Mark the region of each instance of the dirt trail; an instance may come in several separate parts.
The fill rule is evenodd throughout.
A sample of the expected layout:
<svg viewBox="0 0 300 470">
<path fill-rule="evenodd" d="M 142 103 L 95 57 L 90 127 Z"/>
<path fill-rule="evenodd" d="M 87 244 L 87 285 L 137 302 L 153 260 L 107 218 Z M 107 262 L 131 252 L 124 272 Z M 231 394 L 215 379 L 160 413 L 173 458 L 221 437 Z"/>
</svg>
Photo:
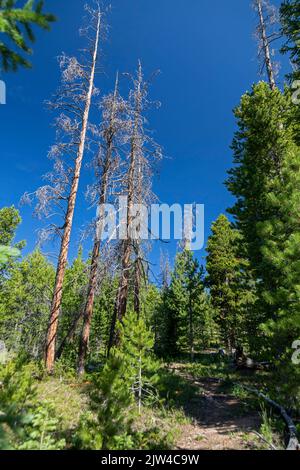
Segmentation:
<svg viewBox="0 0 300 470">
<path fill-rule="evenodd" d="M 220 384 L 217 379 L 209 378 L 201 378 L 196 380 L 184 372 L 179 364 L 172 366 L 172 369 L 179 375 L 200 388 L 194 398 L 187 403 L 184 408 L 185 413 L 191 420 L 191 424 L 183 424 L 181 427 L 181 436 L 178 441 L 176 447 L 177 449 L 192 450 L 250 450 L 262 448 L 262 443 L 259 438 L 255 433 L 259 431 L 260 423 L 260 418 L 258 413 L 247 411 L 240 400 L 234 397 L 220 391 Z"/>
</svg>

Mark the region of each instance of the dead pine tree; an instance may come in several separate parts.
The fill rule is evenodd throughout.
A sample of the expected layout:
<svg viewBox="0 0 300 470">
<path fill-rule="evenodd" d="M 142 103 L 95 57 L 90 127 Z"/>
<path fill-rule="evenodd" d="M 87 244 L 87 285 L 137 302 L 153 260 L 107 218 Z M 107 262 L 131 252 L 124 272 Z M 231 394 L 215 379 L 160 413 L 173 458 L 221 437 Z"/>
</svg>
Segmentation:
<svg viewBox="0 0 300 470">
<path fill-rule="evenodd" d="M 126 130 L 128 125 L 127 116 L 127 110 L 128 106 L 125 100 L 123 100 L 118 91 L 119 81 L 117 74 L 114 92 L 103 99 L 101 104 L 102 110 L 102 121 L 99 134 L 100 143 L 100 147 L 96 158 L 94 164 L 97 181 L 95 185 L 88 189 L 93 203 L 97 205 L 97 214 L 94 244 L 92 254 L 87 298 L 83 314 L 83 325 L 79 343 L 78 366 L 78 373 L 83 375 L 88 348 L 95 296 L 97 288 L 97 275 L 99 267 L 101 246 L 104 227 L 105 209 L 105 205 L 108 201 L 108 193 L 114 194 L 114 188 L 119 177 L 121 163 L 120 152 L 119 150 L 126 141 Z"/>
<path fill-rule="evenodd" d="M 255 34 L 259 44 L 258 55 L 260 62 L 262 63 L 260 73 L 262 74 L 265 68 L 266 70 L 271 90 L 275 90 L 276 86 L 276 79 L 278 64 L 272 61 L 271 43 L 279 38 L 280 36 L 276 30 L 276 25 L 278 22 L 277 8 L 270 4 L 269 0 L 253 0 L 253 7 L 257 14 L 259 22 Z"/>
<path fill-rule="evenodd" d="M 139 60 L 137 75 L 132 77 L 133 87 L 128 98 L 131 105 L 131 115 L 129 119 L 131 130 L 129 146 L 128 168 L 124 180 L 124 194 L 127 198 L 127 211 L 126 226 L 122 228 L 124 235 L 122 246 L 120 279 L 111 326 L 109 348 L 118 344 L 119 336 L 116 327 L 117 321 L 121 322 L 126 312 L 130 281 L 132 271 L 134 267 L 134 309 L 139 315 L 140 307 L 140 293 L 142 274 L 144 270 L 141 246 L 143 233 L 149 228 L 143 225 L 148 223 L 148 217 L 146 221 L 144 208 L 149 206 L 150 201 L 153 200 L 153 194 L 151 190 L 153 162 L 161 158 L 161 149 L 148 134 L 146 127 L 147 123 L 145 112 L 151 103 L 148 99 L 148 92 L 149 82 L 144 80 L 141 62 Z"/>
<path fill-rule="evenodd" d="M 63 288 L 75 208 L 84 153 L 87 147 L 89 118 L 93 95 L 98 94 L 94 84 L 100 45 L 100 39 L 105 27 L 104 18 L 105 13 L 101 8 L 99 3 L 95 0 L 93 8 L 86 6 L 87 16 L 87 27 L 83 28 L 80 32 L 87 42 L 87 47 L 81 52 L 82 60 L 80 61 L 75 57 L 68 57 L 64 55 L 59 58 L 59 63 L 62 73 L 62 81 L 61 86 L 52 101 L 48 103 L 50 108 L 58 113 L 55 123 L 57 134 L 57 142 L 50 151 L 50 156 L 54 161 L 54 170 L 45 177 L 49 183 L 32 194 L 25 195 L 30 201 L 34 195 L 38 199 L 35 213 L 41 217 L 61 216 L 63 220 L 62 227 L 51 223 L 43 232 L 44 239 L 54 233 L 59 235 L 61 239 L 54 290 L 45 347 L 45 363 L 47 371 L 52 373 L 54 365 L 58 325 L 62 300 Z"/>
<path fill-rule="evenodd" d="M 141 222 L 142 215 L 141 211 L 141 207 L 143 203 L 143 179 L 142 154 L 142 150 L 140 147 L 137 155 L 135 180 L 136 188 L 136 201 L 138 209 L 136 215 L 138 222 L 136 229 L 137 235 L 133 241 L 133 247 L 135 259 L 134 262 L 134 277 L 133 284 L 134 306 L 134 310 L 137 314 L 139 319 L 140 313 L 140 295 L 142 279 L 144 269 L 142 257 L 141 240 L 138 236 L 142 229 Z"/>
<path fill-rule="evenodd" d="M 135 194 L 135 205 L 133 239 L 134 272 L 133 281 L 134 310 L 139 319 L 141 311 L 141 293 L 143 285 L 147 282 L 149 268 L 145 253 L 146 249 L 144 237 L 149 234 L 148 223 L 148 219 L 145 213 L 145 208 L 149 208 L 150 204 L 156 201 L 156 197 L 152 191 L 153 170 L 157 161 L 161 159 L 162 155 L 161 147 L 153 140 L 146 128 L 147 124 L 147 119 L 141 115 L 142 119 L 142 126 L 138 137 L 136 141 L 136 149 Z M 145 110 L 154 104 L 147 100 L 148 92 L 149 82 L 144 81 L 141 63 L 139 62 L 138 74 L 142 85 L 140 92 L 140 96 L 136 97 L 134 92 L 132 95 L 133 99 L 133 103 L 137 103 L 136 107 Z"/>
</svg>

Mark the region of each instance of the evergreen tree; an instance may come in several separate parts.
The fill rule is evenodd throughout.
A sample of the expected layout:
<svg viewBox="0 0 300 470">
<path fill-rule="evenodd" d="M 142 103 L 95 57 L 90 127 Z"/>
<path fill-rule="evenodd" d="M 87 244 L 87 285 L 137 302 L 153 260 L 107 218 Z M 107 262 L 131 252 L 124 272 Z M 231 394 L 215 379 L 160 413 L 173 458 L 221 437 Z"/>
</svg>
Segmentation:
<svg viewBox="0 0 300 470">
<path fill-rule="evenodd" d="M 156 305 L 153 320 L 155 339 L 155 343 L 154 348 L 157 355 L 165 358 L 169 358 L 177 355 L 178 351 L 177 338 L 178 340 L 177 329 L 177 309 L 173 308 L 174 304 L 172 301 L 171 292 L 168 287 L 163 287 L 160 300 Z"/>
<path fill-rule="evenodd" d="M 267 196 L 267 202 L 270 207 L 270 216 L 258 225 L 258 233 L 262 241 L 261 251 L 262 255 L 262 269 L 263 281 L 266 277 L 266 272 L 273 277 L 273 288 L 269 290 L 269 283 L 262 282 L 261 293 L 262 300 L 272 313 L 263 325 L 263 329 L 269 338 L 269 350 L 272 359 L 276 358 L 278 365 L 285 371 L 287 364 L 289 371 L 288 378 L 294 386 L 288 391 L 293 397 L 300 396 L 299 377 L 299 367 L 288 365 L 291 360 L 293 342 L 300 337 L 300 233 L 299 209 L 300 205 L 300 148 L 291 144 L 287 150 L 286 160 L 282 169 L 281 179 L 274 188 Z M 298 384 L 294 379 L 298 376 Z"/>
<path fill-rule="evenodd" d="M 251 303 L 252 297 L 250 286 L 246 279 L 247 263 L 241 256 L 242 249 L 241 236 L 238 230 L 232 228 L 231 224 L 225 215 L 221 215 L 212 226 L 212 234 L 209 238 L 207 246 L 207 270 L 208 274 L 207 279 L 207 284 L 210 290 L 212 304 L 215 309 L 216 320 L 220 327 L 221 337 L 230 352 L 240 342 L 245 341 L 245 311 L 247 304 Z"/>
<path fill-rule="evenodd" d="M 0 246 L 0 270 L 6 266 L 8 262 L 14 258 L 18 257 L 20 253 L 20 251 L 16 248 L 9 247 L 5 246 Z"/>
<path fill-rule="evenodd" d="M 91 394 L 92 406 L 97 415 L 89 418 L 83 422 L 78 435 L 84 447 L 107 450 L 114 450 L 131 446 L 132 423 L 135 416 L 136 409 L 141 412 L 142 404 L 155 396 L 154 388 L 158 378 L 157 373 L 159 366 L 152 356 L 154 341 L 153 335 L 147 328 L 144 321 L 132 312 L 128 312 L 123 320 L 123 324 L 118 324 L 120 335 L 120 348 L 113 348 L 102 371 L 94 376 L 94 386 Z"/>
<path fill-rule="evenodd" d="M 178 253 L 176 257 L 174 270 L 172 274 L 170 286 L 163 292 L 162 301 L 164 321 L 163 329 L 164 331 L 163 337 L 167 340 L 165 353 L 168 349 L 171 355 L 181 351 L 188 351 L 192 360 L 194 359 L 195 347 L 197 343 L 201 342 L 203 331 L 199 331 L 199 325 L 204 322 L 205 316 L 208 313 L 204 289 L 203 276 L 203 268 L 200 267 L 198 261 L 194 259 L 191 251 L 185 248 L 182 252 Z"/>
<path fill-rule="evenodd" d="M 4 245 L 8 246 L 12 244 L 15 237 L 16 231 L 21 222 L 21 218 L 18 210 L 13 206 L 11 207 L 5 207 L 0 210 L 0 245 Z"/>
<path fill-rule="evenodd" d="M 129 386 L 124 380 L 126 366 L 123 359 L 118 350 L 114 348 L 111 350 L 110 355 L 101 373 L 94 375 L 93 382 L 93 388 L 91 394 L 91 406 L 94 411 L 95 415 L 83 419 L 78 434 L 80 441 L 81 447 L 96 450 L 117 450 L 119 440 L 124 440 L 130 434 L 132 419 L 132 415 L 129 409 L 132 404 L 133 397 Z"/>
<path fill-rule="evenodd" d="M 152 331 L 148 329 L 143 318 L 139 316 L 137 312 L 127 312 L 122 324 L 120 324 L 120 337 L 121 341 L 120 350 L 121 355 L 125 364 L 125 381 L 129 384 L 133 394 L 137 402 L 139 414 L 140 414 L 143 401 L 155 396 L 155 384 L 158 379 L 157 373 L 159 366 L 158 362 L 153 358 L 154 336 Z"/>
<path fill-rule="evenodd" d="M 13 206 L 11 207 L 5 207 L 0 210 L 0 284 L 1 282 L 1 278 L 3 279 L 9 267 L 14 259 L 19 256 L 20 252 L 19 250 L 25 246 L 25 242 L 23 241 L 16 244 L 12 245 L 15 237 L 16 231 L 18 227 L 21 222 L 21 218 L 18 210 Z"/>
<path fill-rule="evenodd" d="M 69 340 L 74 339 L 74 337 L 78 338 L 79 330 L 79 318 L 84 308 L 85 297 L 87 289 L 88 277 L 88 263 L 83 258 L 82 249 L 80 246 L 77 257 L 73 261 L 71 265 L 66 269 L 66 273 L 64 281 L 61 315 L 61 323 L 58 332 L 58 339 L 59 349 L 68 333 L 72 328 L 73 324 L 75 326 L 74 330 Z M 64 345 L 59 353 L 59 357 L 64 352 L 65 358 L 67 355 L 74 365 L 76 361 L 76 346 L 74 342 L 68 341 L 69 344 L 71 342 L 70 347 L 64 350 Z"/>
<path fill-rule="evenodd" d="M 36 358 L 41 358 L 43 351 L 47 326 L 49 310 L 51 303 L 51 298 L 54 279 L 54 268 L 39 251 L 35 251 L 18 263 L 14 263 L 9 272 L 9 276 L 2 284 L 0 292 L 0 336 L 5 342 L 8 349 L 17 352 L 24 350 L 29 354 Z"/>
<path fill-rule="evenodd" d="M 297 168 L 297 148 L 295 144 L 295 119 L 296 107 L 292 104 L 290 94 L 288 90 L 282 95 L 278 89 L 272 92 L 266 84 L 260 83 L 254 86 L 252 94 L 248 93 L 242 98 L 241 105 L 236 111 L 239 127 L 233 145 L 236 167 L 230 171 L 230 177 L 227 184 L 232 193 L 237 197 L 237 202 L 231 210 L 236 219 L 237 226 L 241 231 L 245 242 L 246 254 L 249 259 L 251 267 L 257 280 L 257 288 L 258 300 L 255 307 L 255 321 L 258 326 L 269 320 L 277 321 L 280 309 L 278 304 L 274 301 L 274 297 L 282 288 L 282 272 L 280 267 L 276 265 L 274 253 L 269 252 L 266 259 L 266 247 L 271 243 L 270 234 L 270 222 L 281 236 L 280 243 L 284 244 L 289 238 L 297 237 L 297 228 L 295 224 L 287 225 L 287 216 L 282 213 L 274 201 L 281 199 L 283 205 L 289 189 L 292 204 L 293 198 L 297 199 L 298 183 L 288 184 L 288 172 L 292 178 L 292 167 Z M 262 347 L 269 349 L 272 345 L 264 339 Z M 294 208 L 291 204 L 288 214 L 292 216 Z"/>
<path fill-rule="evenodd" d="M 267 215 L 268 207 L 266 203 L 266 194 L 272 191 L 280 175 L 288 144 L 292 139 L 292 129 L 287 123 L 291 115 L 291 103 L 289 94 L 282 95 L 278 89 L 271 91 L 266 83 L 262 82 L 254 86 L 251 93 L 247 93 L 242 97 L 240 106 L 235 110 L 235 114 L 239 129 L 236 133 L 232 146 L 234 153 L 234 167 L 230 170 L 227 185 L 232 194 L 237 198 L 237 203 L 229 210 L 235 217 L 237 228 L 241 230 L 247 246 L 248 254 L 254 266 L 260 263 L 261 254 L 260 249 L 260 241 L 256 231 L 257 223 L 264 220 Z"/>
<path fill-rule="evenodd" d="M 28 43 L 34 43 L 35 37 L 32 26 L 38 26 L 43 29 L 49 30 L 51 22 L 55 21 L 55 18 L 52 14 L 44 13 L 43 10 L 44 1 L 27 0 L 20 9 L 17 5 L 17 0 L 0 0 L 0 34 L 6 36 L 8 41 L 5 43 L 0 40 L 0 54 L 2 61 L 3 70 L 16 70 L 20 67 L 31 67 L 30 61 L 23 57 L 22 53 L 29 54 L 33 53 Z M 15 50 L 11 48 L 10 44 L 14 45 L 17 49 Z"/>
<path fill-rule="evenodd" d="M 280 10 L 280 14 L 282 29 L 282 33 L 285 37 L 286 41 L 283 46 L 281 52 L 285 54 L 289 53 L 290 57 L 290 62 L 292 65 L 293 71 L 288 76 L 292 88 L 291 92 L 294 105 L 294 113 L 291 120 L 294 128 L 295 138 L 300 146 L 300 109 L 299 105 L 300 101 L 300 28 L 300 0 L 290 0 L 283 3 Z"/>
<path fill-rule="evenodd" d="M 292 80 L 300 80 L 300 4 L 299 0 L 285 0 L 281 6 L 280 12 L 280 16 L 282 28 L 282 33 L 285 37 L 286 41 L 282 49 L 283 54 L 289 53 L 292 64 L 294 69 L 292 74 L 289 75 Z"/>
</svg>

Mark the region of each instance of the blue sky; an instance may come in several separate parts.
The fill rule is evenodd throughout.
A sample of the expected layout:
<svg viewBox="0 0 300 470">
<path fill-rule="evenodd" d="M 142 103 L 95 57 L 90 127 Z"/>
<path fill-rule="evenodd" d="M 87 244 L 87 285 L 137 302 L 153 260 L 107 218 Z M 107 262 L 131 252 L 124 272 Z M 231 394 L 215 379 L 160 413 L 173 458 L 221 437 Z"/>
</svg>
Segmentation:
<svg viewBox="0 0 300 470">
<path fill-rule="evenodd" d="M 160 165 L 160 174 L 155 181 L 155 189 L 161 201 L 167 203 L 205 203 L 205 230 L 207 238 L 212 221 L 233 202 L 223 183 L 227 172 L 232 163 L 231 142 L 235 128 L 235 123 L 232 111 L 243 93 L 251 88 L 251 84 L 259 79 L 256 55 L 256 45 L 253 35 L 255 21 L 249 0 L 112 0 L 113 9 L 109 16 L 110 30 L 108 41 L 104 44 L 102 62 L 104 73 L 98 79 L 98 84 L 104 93 L 111 89 L 116 70 L 127 72 L 135 70 L 138 58 L 142 60 L 146 75 L 157 69 L 161 70 L 152 87 L 151 96 L 163 103 L 161 109 L 151 113 L 151 128 L 155 129 L 155 138 L 163 147 L 168 158 Z M 47 0 L 45 8 L 57 15 L 58 21 L 53 27 L 50 33 L 38 32 L 32 60 L 34 69 L 2 75 L 7 85 L 7 105 L 0 107 L 1 166 L 0 183 L 0 206 L 16 205 L 24 192 L 36 189 L 41 183 L 41 176 L 51 168 L 51 163 L 47 158 L 48 149 L 54 141 L 54 131 L 51 125 L 52 117 L 43 104 L 55 90 L 59 82 L 59 76 L 56 58 L 62 51 L 72 55 L 82 43 L 77 33 L 82 20 L 84 0 Z M 81 228 L 94 216 L 87 208 L 83 195 L 85 187 L 91 175 L 84 169 L 72 239 L 71 258 L 77 250 Z M 18 232 L 18 239 L 27 239 L 27 251 L 33 250 L 36 242 L 36 230 L 40 225 L 32 217 L 31 208 L 21 208 L 23 223 Z M 171 259 L 177 246 L 173 243 L 168 247 Z M 156 263 L 160 246 L 156 246 L 152 258 Z M 201 258 L 206 254 L 204 250 L 197 255 Z M 279 6 L 279 0 L 272 2 Z"/>
</svg>

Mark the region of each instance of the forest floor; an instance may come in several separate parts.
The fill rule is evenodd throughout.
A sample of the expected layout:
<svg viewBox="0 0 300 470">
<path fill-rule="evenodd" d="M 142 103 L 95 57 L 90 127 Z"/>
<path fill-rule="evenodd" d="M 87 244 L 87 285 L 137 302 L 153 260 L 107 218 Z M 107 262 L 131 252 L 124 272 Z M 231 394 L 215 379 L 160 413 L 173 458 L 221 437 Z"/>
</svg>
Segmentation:
<svg viewBox="0 0 300 470">
<path fill-rule="evenodd" d="M 237 372 L 228 361 L 222 360 L 215 352 L 205 351 L 198 354 L 192 364 L 187 357 L 165 365 L 160 371 L 159 392 L 160 404 L 143 407 L 142 414 L 136 423 L 136 431 L 144 435 L 138 448 L 149 450 L 175 449 L 182 450 L 253 450 L 270 449 L 273 445 L 278 449 L 284 448 L 282 423 L 272 416 L 263 408 L 261 402 L 243 389 L 239 384 L 251 385 L 260 389 L 269 389 L 269 376 L 267 372 Z M 67 442 L 67 447 L 72 448 L 76 431 L 83 413 L 90 412 L 89 399 L 90 382 L 88 377 L 84 381 L 78 381 L 72 377 L 68 378 L 63 375 L 39 381 L 38 396 L 41 401 L 50 401 L 61 420 L 62 433 Z"/>
<path fill-rule="evenodd" d="M 261 420 L 258 411 L 247 408 L 242 400 L 234 396 L 223 391 L 218 378 L 204 377 L 196 380 L 191 374 L 187 374 L 184 365 L 180 364 L 172 364 L 172 369 L 182 377 L 198 388 L 195 396 L 184 405 L 184 411 L 190 422 L 180 426 L 180 436 L 176 444 L 177 449 L 202 450 L 253 450 L 263 448 L 262 443 L 256 433 L 260 432 Z"/>
<path fill-rule="evenodd" d="M 280 428 L 282 423 L 278 423 L 277 418 L 268 414 L 259 400 L 252 396 L 236 383 L 255 386 L 261 388 L 269 382 L 268 374 L 263 372 L 238 372 L 228 363 L 222 362 L 216 355 L 208 351 L 201 353 L 194 363 L 182 361 L 168 365 L 170 372 L 176 375 L 189 386 L 193 387 L 194 394 L 182 402 L 182 408 L 188 421 L 180 425 L 180 435 L 176 442 L 176 449 L 203 450 L 241 450 L 282 449 L 284 445 Z"/>
</svg>

